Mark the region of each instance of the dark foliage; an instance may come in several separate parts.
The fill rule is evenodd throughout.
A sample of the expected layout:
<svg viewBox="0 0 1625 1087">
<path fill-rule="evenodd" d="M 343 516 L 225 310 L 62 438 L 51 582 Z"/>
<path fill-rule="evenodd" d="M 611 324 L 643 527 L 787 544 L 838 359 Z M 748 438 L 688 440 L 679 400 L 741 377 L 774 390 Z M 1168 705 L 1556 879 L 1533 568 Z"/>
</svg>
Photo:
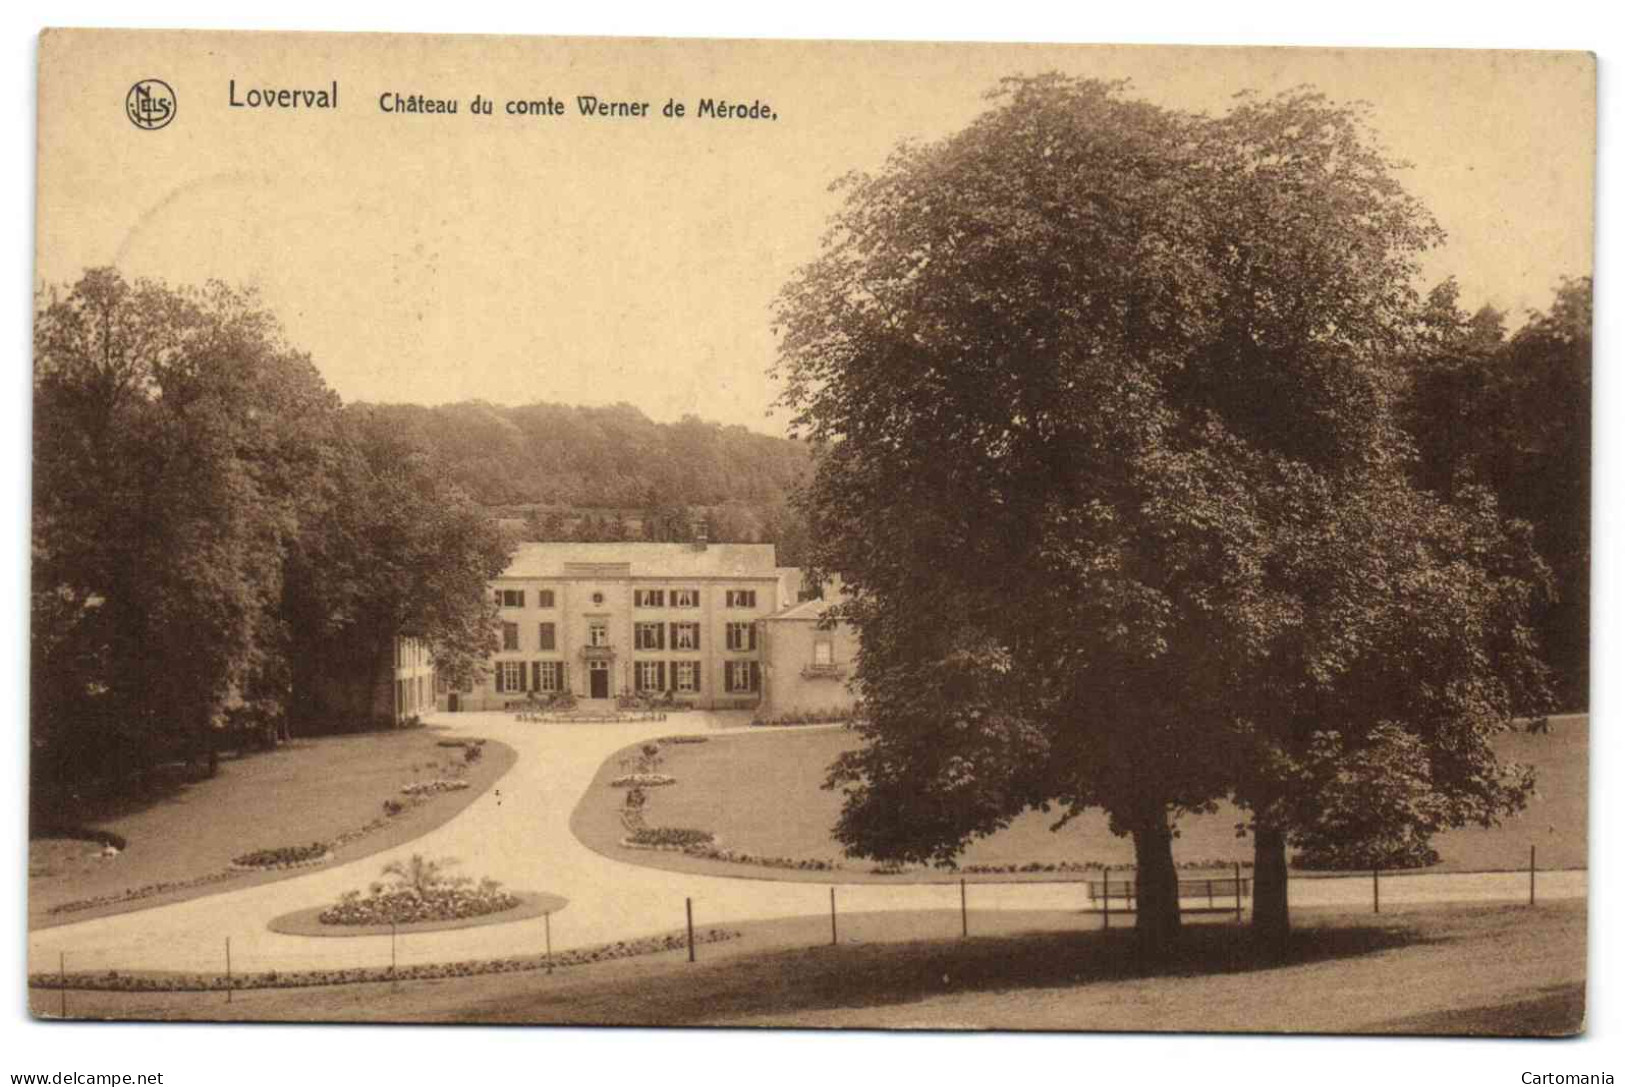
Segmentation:
<svg viewBox="0 0 1625 1087">
<path fill-rule="evenodd" d="M 1545 579 L 1525 532 L 1481 489 L 1442 499 L 1409 483 L 1410 444 L 1394 418 L 1395 364 L 1418 332 L 1417 257 L 1442 235 L 1372 142 L 1360 111 L 1302 89 L 1266 101 L 1244 96 L 1222 117 L 1180 114 L 1127 98 L 1123 86 L 1051 75 L 1006 81 L 988 112 L 943 142 L 900 147 L 877 175 L 851 176 L 821 256 L 787 284 L 779 304 L 785 400 L 803 431 L 824 449 L 806 494 L 817 570 L 841 574 L 849 595 L 838 611 L 860 630 L 865 746 L 836 765 L 830 783 L 848 792 L 837 836 L 853 853 L 894 861 L 943 861 L 1029 807 L 1102 808 L 1135 843 L 1141 893 L 1137 923 L 1149 947 L 1165 946 L 1178 924 L 1172 822 L 1228 796 L 1254 814 L 1260 888 L 1280 912 L 1258 908 L 1285 936 L 1284 875 L 1287 835 L 1355 833 L 1368 824 L 1415 835 L 1516 810 L 1530 784 L 1518 768 L 1499 765 L 1487 741 L 1518 712 L 1543 708 L 1544 681 L 1526 616 Z M 1387 769 L 1404 752 L 1423 764 L 1400 791 Z M 1347 811 L 1323 802 L 1331 782 L 1348 779 Z"/>
<path fill-rule="evenodd" d="M 536 540 L 614 541 L 619 540 L 688 541 L 703 526 L 710 540 L 721 542 L 773 542 L 779 545 L 781 561 L 794 564 L 803 546 L 803 530 L 788 500 L 807 472 L 810 457 L 806 445 L 688 416 L 676 424 L 655 423 L 630 404 L 591 408 L 542 403 L 513 407 L 471 402 L 430 408 L 410 405 L 378 405 L 373 408 L 431 450 L 451 479 L 476 501 L 522 523 L 522 536 Z"/>
<path fill-rule="evenodd" d="M 156 765 L 176 759 L 212 759 L 235 735 L 333 727 L 318 695 L 324 672 L 338 685 L 371 684 L 396 634 L 419 637 L 450 672 L 471 669 L 493 639 L 487 584 L 509 554 L 493 523 L 437 469 L 432 457 L 388 420 L 341 406 L 308 357 L 285 344 L 276 321 L 252 296 L 214 282 L 198 290 L 128 280 L 106 267 L 39 298 L 34 327 L 34 463 L 30 722 L 37 801 L 93 787 L 123 789 Z"/>
</svg>

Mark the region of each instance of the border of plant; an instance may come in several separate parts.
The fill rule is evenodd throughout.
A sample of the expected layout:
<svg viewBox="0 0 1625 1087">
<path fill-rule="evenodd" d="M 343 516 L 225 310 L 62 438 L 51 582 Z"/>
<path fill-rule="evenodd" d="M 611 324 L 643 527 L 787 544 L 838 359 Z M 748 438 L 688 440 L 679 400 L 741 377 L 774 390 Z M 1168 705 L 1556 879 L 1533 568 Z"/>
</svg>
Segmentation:
<svg viewBox="0 0 1625 1087">
<path fill-rule="evenodd" d="M 73 972 L 63 975 L 48 971 L 29 974 L 28 985 L 32 989 L 57 990 L 61 989 L 122 992 L 197 992 L 278 988 L 297 988 L 391 981 L 429 980 L 583 966 L 626 958 L 681 950 L 687 946 L 687 936 L 680 931 L 667 934 L 556 952 L 498 959 L 411 965 L 395 969 L 386 966 L 338 968 L 329 970 L 273 971 L 232 975 L 229 982 L 224 974 L 191 974 L 171 972 Z M 740 939 L 740 930 L 714 928 L 694 932 L 695 947 Z"/>
<path fill-rule="evenodd" d="M 203 889 L 222 884 L 231 884 L 219 890 L 238 890 L 293 877 L 309 865 L 278 868 L 229 866 L 188 879 L 156 882 L 118 892 L 58 903 L 29 921 L 29 930 L 36 931 L 130 910 L 110 908 L 161 898 L 166 900 L 134 907 L 140 909 L 192 899 L 217 892 Z M 494 771 L 482 787 L 455 791 L 456 800 L 448 804 L 425 825 L 413 828 L 414 833 L 397 837 L 388 831 L 404 825 L 398 815 L 379 816 L 362 826 L 343 831 L 329 840 L 329 852 L 342 862 L 357 860 L 409 843 L 449 822 L 504 777 L 518 759 L 518 752 L 502 742 L 474 738 L 436 745 L 448 747 L 491 746 L 485 753 L 494 757 L 481 761 L 481 769 Z M 366 838 L 366 845 L 350 853 L 347 847 Z"/>
<path fill-rule="evenodd" d="M 769 718 L 753 718 L 750 722 L 750 727 L 759 729 L 780 728 L 793 728 L 823 726 L 849 726 L 862 719 L 858 713 L 851 711 L 825 711 L 823 712 L 796 712 L 780 714 Z"/>
<path fill-rule="evenodd" d="M 255 850 L 233 858 L 228 867 L 232 870 L 246 872 L 273 871 L 312 867 L 326 864 L 333 859 L 332 847 L 328 843 L 314 842 L 306 846 L 290 846 Z M 273 860 L 261 864 L 253 859 L 262 856 L 271 857 L 285 854 L 295 858 L 283 861 Z"/>
<path fill-rule="evenodd" d="M 523 712 L 516 715 L 515 719 L 522 723 L 601 724 L 613 724 L 663 722 L 668 719 L 666 712 L 634 711 L 612 711 L 608 712 L 568 711 L 553 713 L 541 711 L 537 712 Z"/>
<path fill-rule="evenodd" d="M 497 912 L 453 920 L 402 923 L 392 927 L 388 924 L 366 925 L 339 925 L 322 923 L 318 918 L 330 905 L 307 908 L 281 915 L 268 922 L 267 927 L 272 932 L 285 935 L 340 938 L 388 935 L 393 931 L 401 934 L 443 931 L 529 920 L 562 910 L 569 904 L 567 899 L 550 892 L 512 892 L 520 900 L 519 905 Z"/>
</svg>

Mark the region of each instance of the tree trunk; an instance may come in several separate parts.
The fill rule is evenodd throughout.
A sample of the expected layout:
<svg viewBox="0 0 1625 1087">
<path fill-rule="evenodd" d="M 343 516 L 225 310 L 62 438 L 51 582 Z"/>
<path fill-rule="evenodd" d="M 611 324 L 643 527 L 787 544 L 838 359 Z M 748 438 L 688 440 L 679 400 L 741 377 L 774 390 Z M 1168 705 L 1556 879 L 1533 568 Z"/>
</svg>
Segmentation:
<svg viewBox="0 0 1625 1087">
<path fill-rule="evenodd" d="M 1172 831 L 1168 824 L 1165 810 L 1158 804 L 1154 814 L 1145 819 L 1133 832 L 1136 858 L 1136 937 L 1140 956 L 1149 960 L 1164 958 L 1173 950 L 1180 928 L 1177 870 L 1172 857 Z"/>
<path fill-rule="evenodd" d="M 1255 939 L 1261 949 L 1277 957 L 1285 954 L 1290 927 L 1287 893 L 1288 885 L 1285 832 L 1279 829 L 1257 828 L 1254 833 L 1255 847 L 1252 926 Z"/>
</svg>

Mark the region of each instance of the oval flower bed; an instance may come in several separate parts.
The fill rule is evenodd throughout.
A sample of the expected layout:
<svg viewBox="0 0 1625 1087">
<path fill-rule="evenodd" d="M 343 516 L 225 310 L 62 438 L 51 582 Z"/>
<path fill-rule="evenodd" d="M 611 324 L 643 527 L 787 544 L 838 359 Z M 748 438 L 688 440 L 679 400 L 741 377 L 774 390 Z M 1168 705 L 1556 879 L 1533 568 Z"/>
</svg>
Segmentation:
<svg viewBox="0 0 1625 1087">
<path fill-rule="evenodd" d="M 384 889 L 363 897 L 357 892 L 351 892 L 317 915 L 321 924 L 367 926 L 462 920 L 506 911 L 521 904 L 518 896 L 502 890 L 492 881 L 485 881 L 477 886 L 440 886 L 422 890 L 406 887 Z"/>
<path fill-rule="evenodd" d="M 639 827 L 633 830 L 624 843 L 635 847 L 677 849 L 684 849 L 692 846 L 709 845 L 715 843 L 715 836 L 710 832 L 697 829 L 674 827 Z"/>
<path fill-rule="evenodd" d="M 331 858 L 329 844 L 317 841 L 306 845 L 277 847 L 252 851 L 233 858 L 231 867 L 243 869 L 274 869 L 322 863 Z"/>
</svg>

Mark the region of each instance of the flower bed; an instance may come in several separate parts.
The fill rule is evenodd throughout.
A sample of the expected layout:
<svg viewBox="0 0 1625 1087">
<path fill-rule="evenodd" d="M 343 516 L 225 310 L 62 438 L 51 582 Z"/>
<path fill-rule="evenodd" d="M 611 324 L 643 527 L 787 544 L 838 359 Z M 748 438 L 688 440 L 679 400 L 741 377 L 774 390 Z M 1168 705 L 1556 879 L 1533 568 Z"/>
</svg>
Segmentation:
<svg viewBox="0 0 1625 1087">
<path fill-rule="evenodd" d="M 861 711 L 853 709 L 832 709 L 824 711 L 813 711 L 785 713 L 766 718 L 755 718 L 750 723 L 752 727 L 790 727 L 825 724 L 848 724 L 861 720 Z"/>
<path fill-rule="evenodd" d="M 1022 864 L 1006 864 L 1002 865 L 974 864 L 966 865 L 959 869 L 962 873 L 983 875 L 1004 874 L 1027 874 L 1045 872 L 1074 873 L 1083 873 L 1101 871 L 1105 867 L 1101 862 L 1029 862 Z M 907 869 L 885 869 L 884 874 L 896 874 Z"/>
<path fill-rule="evenodd" d="M 281 972 L 275 971 L 234 975 L 229 980 L 222 974 L 128 974 L 117 971 L 68 973 L 41 972 L 29 975 L 29 987 L 44 990 L 64 989 L 133 992 L 219 991 L 227 989 L 293 988 L 401 980 L 427 980 L 572 967 L 679 950 L 687 945 L 683 932 L 560 952 L 550 956 L 543 954 L 498 959 L 415 965 L 394 969 L 387 966 Z M 740 938 L 738 930 L 712 929 L 694 932 L 695 945 L 708 945 Z"/>
<path fill-rule="evenodd" d="M 234 868 L 262 870 L 283 868 L 323 863 L 332 858 L 329 843 L 317 841 L 306 845 L 277 847 L 252 851 L 233 858 L 231 863 Z"/>
<path fill-rule="evenodd" d="M 626 841 L 635 846 L 680 848 L 713 844 L 716 838 L 711 832 L 697 829 L 674 827 L 641 827 L 633 830 Z"/>
<path fill-rule="evenodd" d="M 568 711 L 566 712 L 546 712 L 518 715 L 518 720 L 533 723 L 637 723 L 666 721 L 668 715 L 662 712 L 622 711 L 608 712 Z"/>
<path fill-rule="evenodd" d="M 662 745 L 679 744 L 700 744 L 708 742 L 709 737 L 702 735 L 674 735 L 661 738 L 655 742 Z"/>
<path fill-rule="evenodd" d="M 685 854 L 694 857 L 731 863 L 752 865 L 761 867 L 808 871 L 836 871 L 842 868 L 841 862 L 830 860 L 757 855 L 742 851 L 706 845 L 695 845 L 681 849 Z"/>
<path fill-rule="evenodd" d="M 448 779 L 436 779 L 427 781 L 411 783 L 401 788 L 401 794 L 415 797 L 432 795 L 440 793 L 463 790 L 469 788 L 469 784 L 466 780 Z"/>
<path fill-rule="evenodd" d="M 652 773 L 634 773 L 613 779 L 608 785 L 613 788 L 639 788 L 665 786 L 675 784 L 676 779 L 668 775 Z"/>
<path fill-rule="evenodd" d="M 711 832 L 691 828 L 657 827 L 652 828 L 636 825 L 636 820 L 628 820 L 630 834 L 620 842 L 623 848 L 663 852 L 675 852 L 696 858 L 763 867 L 807 871 L 835 871 L 841 868 L 839 861 L 759 855 L 720 846 Z"/>
<path fill-rule="evenodd" d="M 364 926 L 462 920 L 501 912 L 518 906 L 521 899 L 489 882 L 476 887 L 454 886 L 431 888 L 421 892 L 411 888 L 391 888 L 363 897 L 353 891 L 317 916 L 322 924 Z"/>
</svg>

